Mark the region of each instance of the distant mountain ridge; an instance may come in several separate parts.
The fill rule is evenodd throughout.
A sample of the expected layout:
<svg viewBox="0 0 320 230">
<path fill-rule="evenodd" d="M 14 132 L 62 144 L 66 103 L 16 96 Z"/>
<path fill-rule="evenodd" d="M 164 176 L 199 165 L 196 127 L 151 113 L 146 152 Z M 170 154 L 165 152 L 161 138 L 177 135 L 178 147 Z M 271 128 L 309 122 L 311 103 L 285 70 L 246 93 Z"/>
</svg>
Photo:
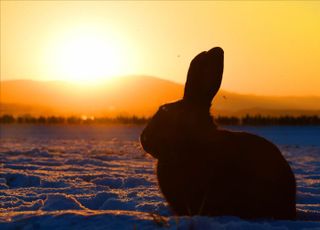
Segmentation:
<svg viewBox="0 0 320 230">
<path fill-rule="evenodd" d="M 6 114 L 20 115 L 24 114 L 37 115 L 84 115 L 100 116 L 131 115 L 148 116 L 152 115 L 161 104 L 180 99 L 183 94 L 183 85 L 158 78 L 147 76 L 127 76 L 125 77 L 119 77 L 109 81 L 104 82 L 98 85 L 80 85 L 73 83 L 61 81 L 50 81 L 44 82 L 29 80 L 21 80 L 1 81 L 1 114 Z M 277 116 L 280 115 L 320 115 L 320 97 L 293 97 L 263 96 L 239 94 L 226 91 L 220 90 L 214 99 L 212 109 L 213 114 L 242 116 L 246 114 L 257 114 Z"/>
</svg>

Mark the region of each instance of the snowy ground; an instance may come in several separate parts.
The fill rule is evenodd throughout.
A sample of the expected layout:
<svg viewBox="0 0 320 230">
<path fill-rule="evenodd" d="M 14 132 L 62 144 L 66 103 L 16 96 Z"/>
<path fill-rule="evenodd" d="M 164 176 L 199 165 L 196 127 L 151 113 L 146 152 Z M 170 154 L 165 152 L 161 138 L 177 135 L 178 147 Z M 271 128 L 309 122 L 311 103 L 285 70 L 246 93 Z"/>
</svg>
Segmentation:
<svg viewBox="0 0 320 230">
<path fill-rule="evenodd" d="M 181 229 L 320 229 L 320 127 L 286 127 L 242 128 L 262 135 L 277 143 L 282 152 L 293 168 L 298 183 L 297 205 L 299 220 L 295 221 L 248 221 L 233 217 L 192 217 L 173 217 L 158 188 L 154 171 L 155 161 L 143 152 L 137 140 L 142 126 L 63 126 L 1 125 L 0 166 L 0 229 L 151 229 L 158 228 Z"/>
</svg>

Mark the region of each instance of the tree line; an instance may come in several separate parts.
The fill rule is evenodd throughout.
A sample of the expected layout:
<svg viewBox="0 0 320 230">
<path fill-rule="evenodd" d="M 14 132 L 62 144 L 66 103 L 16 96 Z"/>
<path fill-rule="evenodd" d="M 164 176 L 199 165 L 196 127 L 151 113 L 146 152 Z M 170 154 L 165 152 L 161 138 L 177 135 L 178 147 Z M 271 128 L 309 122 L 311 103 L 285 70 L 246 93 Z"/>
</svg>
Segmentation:
<svg viewBox="0 0 320 230">
<path fill-rule="evenodd" d="M 272 116 L 252 115 L 247 115 L 243 117 L 236 117 L 230 116 L 232 117 L 224 116 L 219 116 L 215 118 L 216 123 L 222 125 L 248 125 L 253 126 L 257 125 L 270 126 L 275 125 L 273 126 L 282 125 L 320 125 L 320 116 L 315 115 L 311 116 L 304 115 L 298 116 Z"/>
<path fill-rule="evenodd" d="M 1 116 L 0 117 L 0 123 L 5 124 L 11 124 L 15 123 L 22 124 L 144 124 L 148 122 L 148 118 L 135 116 L 127 116 L 107 117 L 100 117 L 96 118 L 90 117 L 71 116 L 67 117 L 59 116 L 39 116 L 37 117 L 28 115 L 20 116 L 15 116 L 6 114 Z"/>
<path fill-rule="evenodd" d="M 132 116 L 102 117 L 85 117 L 71 116 L 67 117 L 59 116 L 39 116 L 37 117 L 29 115 L 19 116 L 15 116 L 8 114 L 0 116 L 0 124 L 66 124 L 144 124 L 148 122 L 150 118 L 146 117 Z M 242 117 L 228 116 L 218 116 L 214 117 L 214 121 L 219 125 L 262 125 L 266 126 L 277 125 L 320 125 L 320 116 L 315 115 L 313 116 L 308 116 L 304 115 L 298 116 L 279 116 L 277 117 L 273 116 L 251 115 L 247 115 Z"/>
</svg>

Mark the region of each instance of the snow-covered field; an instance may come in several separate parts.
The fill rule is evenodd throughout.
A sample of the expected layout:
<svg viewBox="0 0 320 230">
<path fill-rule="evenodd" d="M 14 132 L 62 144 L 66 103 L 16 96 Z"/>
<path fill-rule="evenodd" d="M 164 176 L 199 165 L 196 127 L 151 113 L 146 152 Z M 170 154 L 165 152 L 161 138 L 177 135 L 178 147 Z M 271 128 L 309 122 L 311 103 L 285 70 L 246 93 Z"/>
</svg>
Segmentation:
<svg viewBox="0 0 320 230">
<path fill-rule="evenodd" d="M 63 126 L 1 125 L 0 165 L 0 229 L 153 229 L 158 228 L 181 229 L 320 229 L 320 127 L 229 127 L 233 129 L 242 129 L 262 135 L 276 143 L 293 168 L 297 181 L 297 197 L 298 221 L 276 221 L 266 220 L 248 221 L 233 217 L 174 217 L 170 211 L 158 188 L 155 173 L 155 161 L 143 152 L 138 141 L 139 134 L 143 127 L 139 126 L 71 126 Z"/>
</svg>

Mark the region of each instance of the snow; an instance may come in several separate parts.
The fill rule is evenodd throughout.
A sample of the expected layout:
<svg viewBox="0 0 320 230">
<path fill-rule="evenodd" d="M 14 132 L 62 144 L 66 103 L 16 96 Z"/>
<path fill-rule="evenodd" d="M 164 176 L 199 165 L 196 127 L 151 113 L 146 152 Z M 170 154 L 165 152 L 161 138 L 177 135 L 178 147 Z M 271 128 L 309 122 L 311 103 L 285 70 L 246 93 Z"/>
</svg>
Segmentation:
<svg viewBox="0 0 320 230">
<path fill-rule="evenodd" d="M 136 229 L 153 229 L 157 228 L 180 229 L 320 229 L 320 131 L 318 127 L 228 127 L 232 129 L 242 129 L 259 134 L 275 142 L 291 165 L 294 171 L 297 181 L 297 199 L 298 221 L 285 221 L 263 220 L 249 221 L 234 217 L 177 217 L 173 216 L 158 188 L 155 173 L 155 160 L 143 152 L 138 139 L 143 126 L 106 126 L 102 125 L 80 126 L 2 125 L 0 132 L 1 141 L 0 150 L 0 229 Z"/>
</svg>

